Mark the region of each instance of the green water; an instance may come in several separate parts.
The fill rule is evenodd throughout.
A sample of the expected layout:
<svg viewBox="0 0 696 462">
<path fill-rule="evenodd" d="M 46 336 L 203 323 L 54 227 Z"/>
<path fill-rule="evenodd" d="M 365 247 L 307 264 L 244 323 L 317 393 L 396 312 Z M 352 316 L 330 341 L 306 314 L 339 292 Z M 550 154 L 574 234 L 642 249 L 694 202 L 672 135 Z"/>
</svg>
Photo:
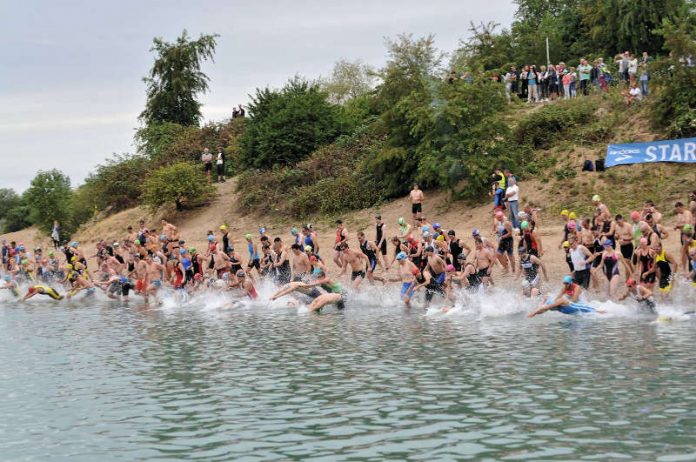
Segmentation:
<svg viewBox="0 0 696 462">
<path fill-rule="evenodd" d="M 0 460 L 102 461 L 113 460 L 539 460 L 696 460 L 696 322 L 656 324 L 645 318 L 574 319 L 557 316 L 528 320 L 521 314 L 480 319 L 472 316 L 426 317 L 421 311 L 405 312 L 401 307 L 364 307 L 312 316 L 294 309 L 244 308 L 229 310 L 195 307 L 159 310 L 95 301 L 96 306 L 4 305 L 0 310 Z"/>
</svg>

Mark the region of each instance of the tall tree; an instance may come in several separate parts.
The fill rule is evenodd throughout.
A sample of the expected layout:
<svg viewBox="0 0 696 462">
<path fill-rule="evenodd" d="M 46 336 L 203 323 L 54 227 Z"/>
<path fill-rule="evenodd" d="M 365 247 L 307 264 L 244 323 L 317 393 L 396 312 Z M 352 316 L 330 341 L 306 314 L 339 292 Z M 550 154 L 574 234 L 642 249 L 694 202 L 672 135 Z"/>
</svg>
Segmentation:
<svg viewBox="0 0 696 462">
<path fill-rule="evenodd" d="M 59 220 L 63 225 L 64 231 L 67 224 L 71 222 L 71 207 L 72 191 L 69 177 L 60 171 L 54 169 L 49 171 L 39 171 L 32 181 L 30 186 L 24 195 L 30 211 L 31 221 L 39 226 L 41 230 L 48 233 L 52 229 L 53 220 Z"/>
<path fill-rule="evenodd" d="M 240 160 L 242 165 L 253 168 L 270 168 L 277 165 L 291 165 L 304 158 L 321 145 L 331 142 L 341 133 L 341 124 L 338 108 L 327 101 L 327 95 L 316 82 L 309 82 L 297 77 L 288 82 L 281 90 L 266 89 L 258 89 L 249 106 L 250 117 L 246 123 L 246 129 L 240 140 Z"/>
<path fill-rule="evenodd" d="M 329 100 L 334 103 L 341 104 L 370 92 L 374 88 L 375 74 L 373 68 L 360 60 L 352 61 L 353 62 L 342 59 L 335 63 L 331 76 L 322 82 L 322 87 L 328 94 Z"/>
<path fill-rule="evenodd" d="M 146 125 L 168 122 L 184 125 L 198 125 L 201 117 L 200 103 L 197 99 L 198 95 L 207 91 L 209 78 L 201 69 L 202 63 L 209 59 L 213 61 L 214 54 L 217 43 L 216 39 L 219 35 L 202 35 L 196 40 L 190 40 L 185 29 L 181 36 L 173 43 L 167 42 L 160 38 L 155 38 L 151 50 L 157 55 L 153 66 L 148 76 L 143 79 L 147 86 L 147 101 L 145 110 L 141 113 L 140 117 Z"/>
</svg>

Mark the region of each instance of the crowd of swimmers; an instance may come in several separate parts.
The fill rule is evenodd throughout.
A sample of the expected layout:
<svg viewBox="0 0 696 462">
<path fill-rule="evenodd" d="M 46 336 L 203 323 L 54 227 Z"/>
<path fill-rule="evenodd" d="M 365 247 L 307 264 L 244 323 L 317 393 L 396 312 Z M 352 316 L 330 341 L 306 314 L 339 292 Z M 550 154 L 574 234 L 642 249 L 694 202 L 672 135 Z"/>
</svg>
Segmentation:
<svg viewBox="0 0 696 462">
<path fill-rule="evenodd" d="M 321 249 L 316 229 L 310 224 L 290 229 L 286 236 L 271 236 L 264 227 L 235 241 L 224 224 L 206 234 L 206 247 L 199 249 L 187 244 L 175 225 L 163 219 L 156 230 L 141 220 L 138 228 L 128 227 L 122 239 L 112 242 L 98 241 L 95 252 L 89 252 L 78 242 L 70 242 L 57 249 L 27 249 L 22 243 L 2 242 L 2 288 L 24 301 L 37 295 L 55 300 L 103 291 L 109 298 L 127 300 L 133 293 L 148 302 L 164 290 L 184 298 L 203 291 L 225 291 L 235 298 L 258 300 L 260 282 L 276 285 L 272 300 L 293 294 L 293 303 L 305 303 L 310 311 L 317 311 L 328 305 L 345 308 L 349 294 L 360 290 L 364 284 L 383 286 L 396 282 L 401 302 L 408 307 L 419 294 L 427 308 L 435 301 L 445 311 L 454 306 L 466 291 L 485 292 L 500 281 L 515 278 L 522 296 L 540 300 L 530 317 L 551 310 L 581 310 L 580 301 L 606 290 L 606 297 L 618 302 L 630 297 L 652 312 L 660 299 L 668 298 L 679 278 L 696 285 L 696 242 L 694 232 L 695 190 L 688 204 L 675 203 L 676 226 L 668 230 L 653 202 L 648 201 L 627 216 L 613 215 L 599 196 L 593 196 L 593 215 L 583 218 L 568 210 L 562 210 L 563 236 L 557 247 L 564 249 L 568 270 L 557 293 L 545 283 L 549 278 L 544 248 L 554 244 L 541 242 L 539 210 L 527 206 L 516 214 L 514 223 L 499 205 L 492 210 L 490 229 L 472 229 L 463 236 L 443 224 L 427 220 L 423 214 L 423 193 L 415 186 L 410 196 L 412 216 L 387 225 L 379 214 L 374 217 L 373 232 L 351 232 L 341 220 L 336 221 L 332 247 Z M 679 254 L 668 253 L 663 244 L 670 237 L 679 241 Z"/>
</svg>

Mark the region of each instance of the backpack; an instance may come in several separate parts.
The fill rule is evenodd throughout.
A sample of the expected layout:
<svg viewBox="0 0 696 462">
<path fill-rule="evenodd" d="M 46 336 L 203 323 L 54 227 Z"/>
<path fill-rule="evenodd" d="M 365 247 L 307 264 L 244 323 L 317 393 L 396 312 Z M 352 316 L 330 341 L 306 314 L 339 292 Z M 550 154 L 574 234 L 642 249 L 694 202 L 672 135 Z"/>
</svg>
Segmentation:
<svg viewBox="0 0 696 462">
<path fill-rule="evenodd" d="M 594 171 L 595 169 L 593 162 L 590 160 L 585 160 L 582 167 L 582 171 Z"/>
</svg>

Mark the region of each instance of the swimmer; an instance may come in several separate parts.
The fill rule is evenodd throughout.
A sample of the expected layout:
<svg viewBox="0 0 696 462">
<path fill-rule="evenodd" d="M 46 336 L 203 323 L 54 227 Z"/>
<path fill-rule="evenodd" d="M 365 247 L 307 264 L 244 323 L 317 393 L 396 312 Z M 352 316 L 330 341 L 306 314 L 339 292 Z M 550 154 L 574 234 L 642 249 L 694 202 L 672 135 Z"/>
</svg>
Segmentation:
<svg viewBox="0 0 696 462">
<path fill-rule="evenodd" d="M 56 290 L 46 285 L 38 284 L 29 287 L 27 292 L 24 296 L 21 301 L 23 302 L 37 295 L 45 295 L 53 299 L 58 301 L 63 299 L 63 296 L 59 294 Z"/>
<path fill-rule="evenodd" d="M 559 293 L 555 299 L 549 299 L 548 303 L 544 303 L 537 307 L 538 308 L 527 316 L 530 318 L 546 312 L 552 310 L 560 311 L 566 314 L 574 314 L 578 312 L 591 312 L 606 313 L 603 311 L 594 309 L 585 305 L 577 304 L 581 293 L 581 287 L 575 283 L 570 275 L 566 275 L 563 279 L 563 286 Z"/>
<path fill-rule="evenodd" d="M 12 295 L 16 297 L 20 296 L 17 283 L 14 281 L 10 275 L 6 275 L 3 277 L 4 283 L 4 285 L 0 287 L 0 290 L 4 289 L 9 290 Z"/>
<path fill-rule="evenodd" d="M 637 284 L 636 280 L 632 278 L 628 278 L 625 283 L 627 290 L 625 294 L 618 298 L 619 301 L 622 301 L 629 297 L 630 297 L 637 301 L 641 307 L 645 307 L 650 313 L 655 314 L 656 312 L 656 304 L 654 300 L 652 291 L 644 286 Z"/>
<path fill-rule="evenodd" d="M 337 283 L 330 279 L 323 269 L 317 268 L 315 271 L 316 281 L 305 285 L 308 287 L 319 287 L 327 293 L 320 295 L 313 300 L 308 307 L 309 312 L 317 312 L 327 305 L 335 304 L 339 310 L 344 309 L 347 296 L 339 283 Z"/>
</svg>

